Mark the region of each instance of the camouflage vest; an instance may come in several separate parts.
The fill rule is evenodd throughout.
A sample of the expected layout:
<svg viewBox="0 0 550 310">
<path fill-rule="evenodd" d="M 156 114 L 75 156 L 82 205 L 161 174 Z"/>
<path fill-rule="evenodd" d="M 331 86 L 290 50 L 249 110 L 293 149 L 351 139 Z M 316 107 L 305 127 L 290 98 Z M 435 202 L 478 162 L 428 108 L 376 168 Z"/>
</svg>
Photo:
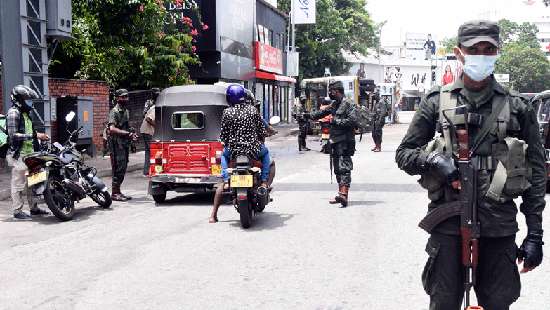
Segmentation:
<svg viewBox="0 0 550 310">
<path fill-rule="evenodd" d="M 452 125 L 461 125 L 475 123 L 481 128 L 470 147 L 477 150 L 472 156 L 472 160 L 480 178 L 478 182 L 484 189 L 480 197 L 484 197 L 500 203 L 511 200 L 517 197 L 530 187 L 530 170 L 526 158 L 527 144 L 522 140 L 507 135 L 507 131 L 510 120 L 510 95 L 502 96 L 493 96 L 492 101 L 491 114 L 486 117 L 473 113 L 462 114 L 456 115 L 454 108 L 457 107 L 458 101 L 456 94 L 450 93 L 450 87 L 442 87 L 440 92 L 439 111 L 439 124 L 442 134 L 431 141 L 425 148 L 427 153 L 437 150 L 449 156 L 457 157 L 458 145 L 452 129 Z M 489 131 L 482 140 L 476 138 L 482 135 L 483 131 Z M 440 193 L 429 199 L 436 200 L 444 193 Z M 435 184 L 421 184 L 425 187 L 427 186 L 433 188 Z M 423 178 L 424 183 L 431 183 L 427 178 Z M 481 183 L 489 183 L 488 187 Z"/>
</svg>

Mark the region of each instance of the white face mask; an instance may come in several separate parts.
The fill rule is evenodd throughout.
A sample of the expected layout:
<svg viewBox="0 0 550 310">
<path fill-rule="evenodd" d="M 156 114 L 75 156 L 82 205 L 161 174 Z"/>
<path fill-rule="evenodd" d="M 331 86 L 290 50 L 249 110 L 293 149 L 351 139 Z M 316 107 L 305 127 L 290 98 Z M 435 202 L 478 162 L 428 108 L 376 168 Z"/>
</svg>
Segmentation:
<svg viewBox="0 0 550 310">
<path fill-rule="evenodd" d="M 465 55 L 461 53 L 464 58 L 464 73 L 469 77 L 475 81 L 482 81 L 493 73 L 495 68 L 495 64 L 499 56 L 500 55 Z"/>
</svg>

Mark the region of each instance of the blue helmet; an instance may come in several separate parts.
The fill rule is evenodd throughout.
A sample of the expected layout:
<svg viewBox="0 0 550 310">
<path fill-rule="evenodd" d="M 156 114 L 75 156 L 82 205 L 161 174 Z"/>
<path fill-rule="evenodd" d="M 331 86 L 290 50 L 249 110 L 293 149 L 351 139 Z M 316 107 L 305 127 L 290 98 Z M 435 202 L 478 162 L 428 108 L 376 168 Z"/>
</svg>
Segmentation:
<svg viewBox="0 0 550 310">
<path fill-rule="evenodd" d="M 233 106 L 233 105 L 240 104 L 244 103 L 246 94 L 244 87 L 240 85 L 234 84 L 228 87 L 226 91 L 226 99 L 229 104 Z"/>
</svg>

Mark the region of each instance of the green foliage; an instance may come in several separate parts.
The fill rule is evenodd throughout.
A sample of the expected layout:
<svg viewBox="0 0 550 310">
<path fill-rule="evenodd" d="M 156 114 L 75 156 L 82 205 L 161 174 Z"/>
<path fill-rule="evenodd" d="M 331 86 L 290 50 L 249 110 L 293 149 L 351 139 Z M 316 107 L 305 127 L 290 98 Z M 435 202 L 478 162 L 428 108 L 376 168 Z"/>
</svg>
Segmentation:
<svg viewBox="0 0 550 310">
<path fill-rule="evenodd" d="M 191 83 L 187 67 L 198 63 L 198 59 L 194 53 L 193 37 L 190 33 L 195 27 L 192 22 L 177 25 L 179 17 L 174 13 L 167 12 L 162 0 L 105 0 L 81 1 L 73 0 L 73 35 L 75 39 L 61 43 L 54 56 L 50 69 L 51 76 L 71 78 L 106 80 L 112 87 L 146 88 L 155 86 L 162 87 Z M 183 2 L 175 0 L 171 2 Z"/>
<path fill-rule="evenodd" d="M 333 75 L 343 74 L 347 72 L 349 68 L 341 53 L 342 49 L 352 52 L 358 52 L 366 55 L 368 48 L 378 46 L 377 30 L 374 24 L 365 8 L 365 0 L 317 0 L 317 23 L 310 25 L 296 25 L 296 45 L 300 54 L 300 78 L 323 76 L 325 67 L 329 67 Z M 279 4 L 280 9 L 287 13 L 290 13 L 290 0 L 281 0 Z"/>
<path fill-rule="evenodd" d="M 445 54 L 453 53 L 454 47 L 457 46 L 457 36 L 449 38 L 444 38 L 444 39 L 440 41 L 440 47 L 444 49 Z"/>
<path fill-rule="evenodd" d="M 501 38 L 502 44 L 501 51 L 501 55 L 496 64 L 496 73 L 503 73 L 510 74 L 511 87 L 521 92 L 539 92 L 550 88 L 550 63 L 540 48 L 536 35 L 538 31 L 535 25 L 527 23 L 519 24 L 506 20 L 502 20 L 498 22 L 501 29 Z"/>
</svg>

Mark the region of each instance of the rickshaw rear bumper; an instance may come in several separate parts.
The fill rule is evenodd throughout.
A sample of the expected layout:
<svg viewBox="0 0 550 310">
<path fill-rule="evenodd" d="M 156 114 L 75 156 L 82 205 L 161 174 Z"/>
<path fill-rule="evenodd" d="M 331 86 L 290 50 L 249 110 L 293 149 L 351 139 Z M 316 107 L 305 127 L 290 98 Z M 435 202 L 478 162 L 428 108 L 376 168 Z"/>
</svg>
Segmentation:
<svg viewBox="0 0 550 310">
<path fill-rule="evenodd" d="M 168 191 L 185 192 L 205 192 L 211 190 L 213 190 L 215 185 L 223 181 L 222 176 L 208 175 L 200 176 L 178 175 L 156 175 L 151 177 L 149 184 L 148 191 L 150 195 L 162 194 Z"/>
</svg>

